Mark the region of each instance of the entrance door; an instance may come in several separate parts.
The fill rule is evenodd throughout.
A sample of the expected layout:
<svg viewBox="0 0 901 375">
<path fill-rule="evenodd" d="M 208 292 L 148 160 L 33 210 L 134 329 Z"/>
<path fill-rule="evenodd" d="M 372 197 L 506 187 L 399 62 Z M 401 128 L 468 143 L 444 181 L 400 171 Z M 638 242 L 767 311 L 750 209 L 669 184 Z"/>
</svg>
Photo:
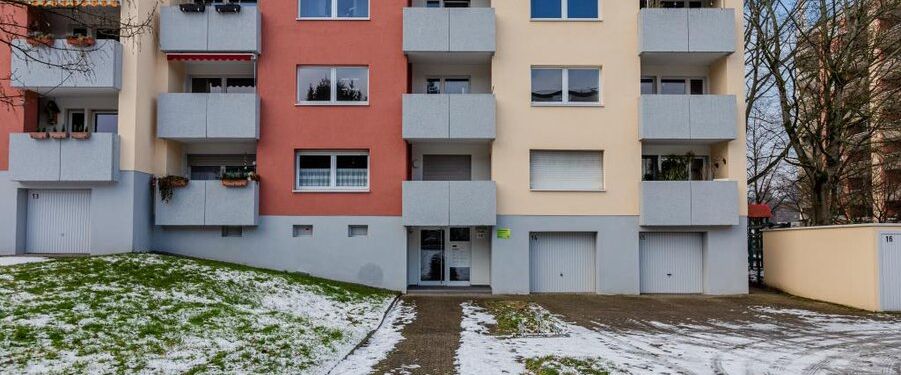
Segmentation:
<svg viewBox="0 0 901 375">
<path fill-rule="evenodd" d="M 449 233 L 449 251 L 446 255 L 447 271 L 448 280 L 446 280 L 448 285 L 461 286 L 466 286 L 470 285 L 471 258 L 471 247 L 470 228 L 450 228 Z"/>
<path fill-rule="evenodd" d="M 26 228 L 26 253 L 90 253 L 90 190 L 29 190 L 27 199 Z"/>
<path fill-rule="evenodd" d="M 441 229 L 422 229 L 420 232 L 420 285 L 441 285 L 445 278 L 445 264 L 444 260 L 445 250 L 445 230 Z"/>
</svg>

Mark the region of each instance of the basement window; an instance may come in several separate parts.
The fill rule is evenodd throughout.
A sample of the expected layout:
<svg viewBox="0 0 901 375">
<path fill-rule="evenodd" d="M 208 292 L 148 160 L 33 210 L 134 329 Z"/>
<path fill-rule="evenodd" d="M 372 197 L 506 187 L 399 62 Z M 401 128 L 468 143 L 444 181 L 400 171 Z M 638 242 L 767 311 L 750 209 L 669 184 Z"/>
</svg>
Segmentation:
<svg viewBox="0 0 901 375">
<path fill-rule="evenodd" d="M 243 237 L 243 228 L 239 226 L 223 226 L 221 229 L 221 237 Z"/>
<path fill-rule="evenodd" d="M 363 237 L 368 236 L 368 225 L 348 225 L 348 237 Z"/>
<path fill-rule="evenodd" d="M 313 233 L 313 225 L 293 225 L 293 237 L 312 237 Z"/>
</svg>

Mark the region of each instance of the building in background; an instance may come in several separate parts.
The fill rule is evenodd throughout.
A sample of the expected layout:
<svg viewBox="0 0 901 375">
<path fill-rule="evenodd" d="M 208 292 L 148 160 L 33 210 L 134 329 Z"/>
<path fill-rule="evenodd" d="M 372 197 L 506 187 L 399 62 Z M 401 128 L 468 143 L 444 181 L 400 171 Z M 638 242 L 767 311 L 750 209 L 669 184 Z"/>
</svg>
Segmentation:
<svg viewBox="0 0 901 375">
<path fill-rule="evenodd" d="M 577 292 L 612 294 L 665 293 L 737 294 L 747 292 L 746 200 L 741 0 L 702 1 L 533 0 L 529 3 L 481 0 L 298 0 L 199 5 L 167 3 L 158 9 L 159 33 L 142 35 L 141 49 L 123 42 L 119 77 L 117 130 L 106 133 L 117 142 L 110 167 L 118 181 L 32 183 L 16 176 L 45 154 L 36 147 L 89 144 L 77 139 L 33 140 L 27 133 L 43 123 L 32 116 L 51 95 L 34 88 L 24 114 L 7 114 L 18 125 L 2 133 L 11 136 L 8 171 L 0 172 L 0 205 L 3 209 L 0 252 L 38 252 L 161 251 L 291 271 L 403 291 L 410 286 L 489 286 L 494 293 Z M 153 4 L 140 0 L 120 12 L 138 12 Z M 43 205 L 29 197 L 50 193 L 53 200 Z M 73 211 L 89 219 L 69 227 Z M 75 198 L 56 198 L 77 193 L 90 204 L 75 205 Z M 31 239 L 43 236 L 54 239 L 56 248 Z M 111 242 L 107 230 L 132 242 Z M 104 194 L 123 200 L 107 208 Z M 84 104 L 71 104 L 87 112 L 104 112 Z M 92 130 L 91 142 L 103 139 L 101 130 Z M 140 175 L 140 181 L 122 183 L 128 174 Z M 64 163 L 58 170 L 86 172 Z M 31 222 L 35 215 L 51 221 Z"/>
</svg>

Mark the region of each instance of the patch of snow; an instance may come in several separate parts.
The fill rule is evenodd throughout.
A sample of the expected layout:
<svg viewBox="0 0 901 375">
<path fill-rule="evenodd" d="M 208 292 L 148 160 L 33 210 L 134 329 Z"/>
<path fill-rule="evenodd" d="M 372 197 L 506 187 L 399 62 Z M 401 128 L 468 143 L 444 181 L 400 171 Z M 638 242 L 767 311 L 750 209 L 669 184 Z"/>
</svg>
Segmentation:
<svg viewBox="0 0 901 375">
<path fill-rule="evenodd" d="M 413 306 L 399 302 L 396 306 L 388 312 L 384 322 L 380 328 L 376 330 L 364 346 L 360 347 L 344 360 L 331 370 L 330 374 L 352 375 L 357 374 L 363 375 L 371 373 L 376 365 L 387 357 L 394 347 L 404 339 L 401 333 L 404 327 L 415 320 L 416 314 Z"/>
<path fill-rule="evenodd" d="M 8 266 L 22 264 L 42 262 L 51 260 L 49 258 L 41 257 L 19 256 L 2 256 L 0 259 L 0 266 Z"/>
<path fill-rule="evenodd" d="M 638 373 L 834 373 L 891 372 L 901 354 L 901 319 L 879 321 L 863 318 L 820 314 L 804 310 L 757 309 L 762 314 L 789 314 L 799 317 L 803 323 L 799 325 L 775 321 L 767 324 L 745 325 L 713 321 L 711 326 L 697 325 L 672 325 L 659 322 L 645 322 L 654 328 L 648 331 L 634 330 L 618 330 L 601 325 L 591 329 L 568 323 L 569 337 L 533 338 L 501 338 L 489 335 L 487 326 L 494 323 L 494 319 L 484 308 L 464 302 L 461 339 L 456 358 L 457 371 L 462 374 L 491 373 L 519 374 L 524 372 L 524 359 L 551 356 L 600 360 L 610 364 L 612 373 Z"/>
</svg>

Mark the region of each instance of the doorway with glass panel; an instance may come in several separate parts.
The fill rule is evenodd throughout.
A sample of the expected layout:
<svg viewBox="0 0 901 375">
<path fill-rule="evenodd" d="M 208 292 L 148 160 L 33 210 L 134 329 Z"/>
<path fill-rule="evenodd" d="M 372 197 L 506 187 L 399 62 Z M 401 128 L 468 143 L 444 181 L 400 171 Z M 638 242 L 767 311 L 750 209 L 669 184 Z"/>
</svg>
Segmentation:
<svg viewBox="0 0 901 375">
<path fill-rule="evenodd" d="M 471 228 L 465 227 L 443 228 L 419 228 L 419 268 L 420 272 L 419 279 L 419 285 L 430 286 L 469 286 L 471 281 L 471 264 L 472 260 L 471 237 Z"/>
</svg>

